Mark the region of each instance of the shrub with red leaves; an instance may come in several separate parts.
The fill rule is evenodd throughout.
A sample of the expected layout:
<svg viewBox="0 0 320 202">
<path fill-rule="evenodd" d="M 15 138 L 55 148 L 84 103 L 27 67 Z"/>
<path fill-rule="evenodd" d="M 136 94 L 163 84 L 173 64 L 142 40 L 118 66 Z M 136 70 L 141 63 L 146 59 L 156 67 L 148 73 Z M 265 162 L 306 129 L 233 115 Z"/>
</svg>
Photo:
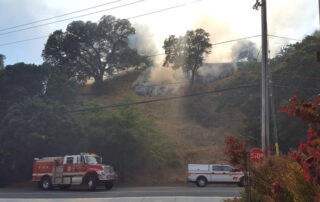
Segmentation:
<svg viewBox="0 0 320 202">
<path fill-rule="evenodd" d="M 227 157 L 229 162 L 236 167 L 241 168 L 239 169 L 245 170 L 245 163 L 244 161 L 246 157 L 246 151 L 248 148 L 248 142 L 237 138 L 234 136 L 227 136 L 225 140 L 225 143 L 226 145 L 224 153 Z"/>
<path fill-rule="evenodd" d="M 308 128 L 307 141 L 299 144 L 298 150 L 293 152 L 291 156 L 300 164 L 303 169 L 305 179 L 309 182 L 313 184 L 320 183 L 320 94 L 316 97 L 315 101 L 298 100 L 298 96 L 294 95 L 290 100 L 289 106 L 281 106 L 281 112 L 287 113 L 290 117 L 291 116 L 299 117 L 308 122 Z"/>
</svg>

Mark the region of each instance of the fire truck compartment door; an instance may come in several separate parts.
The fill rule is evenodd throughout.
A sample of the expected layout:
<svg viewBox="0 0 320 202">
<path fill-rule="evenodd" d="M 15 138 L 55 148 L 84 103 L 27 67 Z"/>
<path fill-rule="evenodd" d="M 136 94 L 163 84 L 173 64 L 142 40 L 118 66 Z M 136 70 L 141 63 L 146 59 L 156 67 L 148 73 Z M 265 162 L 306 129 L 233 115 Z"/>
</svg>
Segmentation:
<svg viewBox="0 0 320 202">
<path fill-rule="evenodd" d="M 52 180 L 53 182 L 51 183 L 56 184 L 61 184 L 62 182 L 63 166 L 59 166 L 55 165 L 53 171 L 53 176 Z"/>
<path fill-rule="evenodd" d="M 71 177 L 63 177 L 63 184 L 71 184 Z"/>
<path fill-rule="evenodd" d="M 77 185 L 81 184 L 82 182 L 82 176 L 75 176 L 73 177 L 72 178 L 72 184 Z"/>
</svg>

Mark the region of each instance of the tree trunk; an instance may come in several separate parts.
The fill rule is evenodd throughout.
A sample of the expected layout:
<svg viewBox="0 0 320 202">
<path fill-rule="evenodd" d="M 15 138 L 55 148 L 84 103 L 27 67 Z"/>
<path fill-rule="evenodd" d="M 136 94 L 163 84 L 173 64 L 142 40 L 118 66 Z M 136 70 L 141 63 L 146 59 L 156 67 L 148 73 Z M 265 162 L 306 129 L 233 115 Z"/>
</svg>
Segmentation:
<svg viewBox="0 0 320 202">
<path fill-rule="evenodd" d="M 191 71 L 191 85 L 193 85 L 195 81 L 195 77 L 196 71 Z"/>
<path fill-rule="evenodd" d="M 103 82 L 103 77 L 99 75 L 95 76 L 94 77 L 94 81 L 95 79 L 94 83 L 99 85 L 100 84 L 104 83 Z"/>
</svg>

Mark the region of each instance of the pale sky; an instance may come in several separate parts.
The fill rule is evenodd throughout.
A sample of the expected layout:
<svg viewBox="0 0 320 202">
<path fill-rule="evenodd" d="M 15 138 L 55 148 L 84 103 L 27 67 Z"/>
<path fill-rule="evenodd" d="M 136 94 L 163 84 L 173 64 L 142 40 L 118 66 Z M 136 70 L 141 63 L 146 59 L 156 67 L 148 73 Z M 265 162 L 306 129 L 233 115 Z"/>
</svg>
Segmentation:
<svg viewBox="0 0 320 202">
<path fill-rule="evenodd" d="M 113 15 L 118 18 L 128 18 L 132 24 L 138 24 L 147 29 L 146 31 L 148 38 L 146 41 L 147 45 L 154 44 L 157 48 L 157 53 L 162 53 L 162 45 L 165 38 L 172 34 L 179 36 L 184 34 L 187 30 L 199 28 L 205 29 L 211 36 L 211 43 L 217 43 L 235 39 L 257 35 L 261 35 L 260 12 L 251 8 L 256 0 L 137 0 L 44 0 L 0 0 L 0 31 L 0 49 L 0 53 L 6 55 L 5 65 L 12 64 L 19 62 L 41 64 L 43 61 L 41 57 L 41 52 L 47 39 L 45 38 L 7 45 L 4 44 L 18 41 L 45 36 L 58 29 L 65 30 L 66 26 L 72 21 L 76 20 L 91 21 L 97 22 L 102 15 Z M 268 30 L 269 34 L 296 39 L 301 39 L 305 36 L 312 33 L 319 28 L 318 12 L 318 0 L 267 0 L 268 24 Z M 234 42 L 221 45 L 214 46 L 211 54 L 207 59 L 208 62 L 228 62 L 230 59 L 230 52 Z M 8 30 L 2 30 L 10 27 L 48 18 L 107 3 L 114 2 L 107 5 L 98 7 L 97 8 L 50 20 Z M 96 14 L 77 18 L 45 26 L 38 27 L 22 31 L 5 34 L 7 32 L 48 23 L 94 12 L 100 11 L 105 10 Z M 282 45 L 296 42 L 292 40 L 269 38 L 271 56 Z M 132 17 L 176 6 L 181 6 L 170 10 L 134 18 Z M 260 38 L 251 38 L 257 45 L 260 49 Z"/>
</svg>

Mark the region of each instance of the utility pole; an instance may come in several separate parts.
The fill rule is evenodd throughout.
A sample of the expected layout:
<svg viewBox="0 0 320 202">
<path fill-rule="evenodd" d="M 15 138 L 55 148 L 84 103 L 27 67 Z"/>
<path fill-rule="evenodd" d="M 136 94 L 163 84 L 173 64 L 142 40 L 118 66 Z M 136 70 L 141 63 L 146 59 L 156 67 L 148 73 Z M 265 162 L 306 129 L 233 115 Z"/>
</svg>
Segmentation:
<svg viewBox="0 0 320 202">
<path fill-rule="evenodd" d="M 319 10 L 318 8 L 319 18 L 319 25 L 320 23 L 320 0 L 318 0 L 318 4 Z"/>
<path fill-rule="evenodd" d="M 269 132 L 269 90 L 268 86 L 269 82 L 267 65 L 268 53 L 267 32 L 267 7 L 266 0 L 256 0 L 256 2 L 253 8 L 258 10 L 259 7 L 261 7 L 261 15 L 262 37 L 262 56 L 261 83 L 262 102 L 261 119 L 261 145 L 262 149 L 265 153 L 267 156 L 269 153 L 269 147 L 270 143 Z"/>
</svg>

